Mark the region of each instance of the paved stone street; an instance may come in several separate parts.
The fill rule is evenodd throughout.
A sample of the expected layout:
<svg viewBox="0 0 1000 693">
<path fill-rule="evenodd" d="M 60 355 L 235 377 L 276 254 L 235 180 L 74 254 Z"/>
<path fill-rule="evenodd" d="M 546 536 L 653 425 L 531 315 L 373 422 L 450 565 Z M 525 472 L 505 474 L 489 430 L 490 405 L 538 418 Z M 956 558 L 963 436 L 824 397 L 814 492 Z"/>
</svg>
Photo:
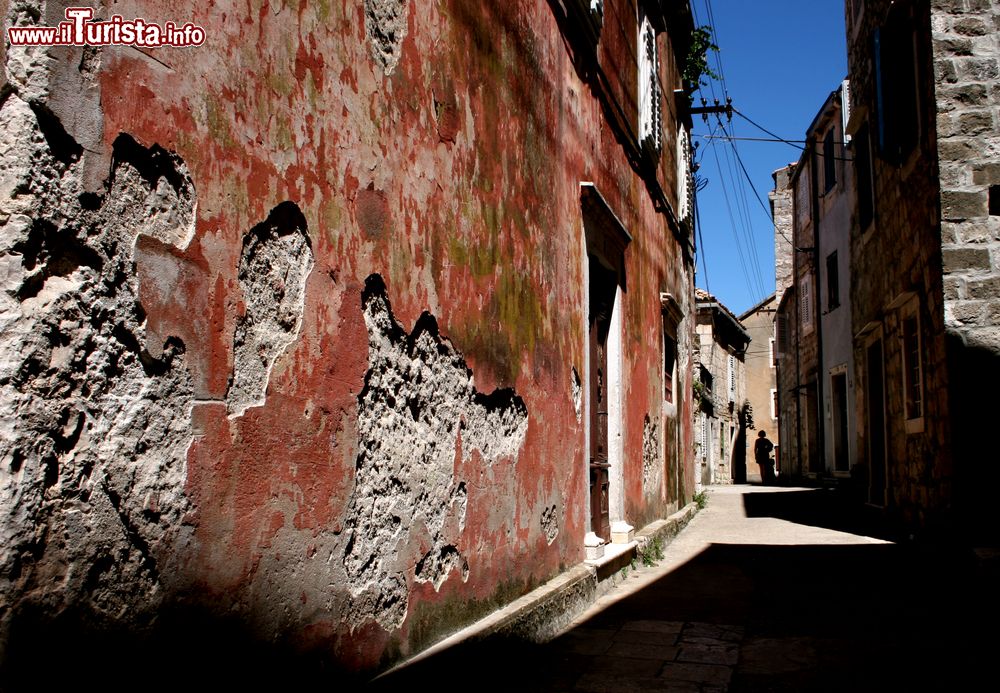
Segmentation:
<svg viewBox="0 0 1000 693">
<path fill-rule="evenodd" d="M 833 491 L 752 486 L 710 487 L 708 504 L 666 549 L 666 558 L 650 568 L 638 564 L 614 578 L 619 583 L 572 623 L 571 627 L 554 641 L 541 645 L 494 637 L 453 647 L 381 679 L 374 688 L 396 691 L 433 680 L 465 680 L 487 690 L 583 691 L 743 691 L 976 690 L 996 647 L 997 582 L 968 550 L 887 541 L 864 517 L 842 513 Z"/>
</svg>

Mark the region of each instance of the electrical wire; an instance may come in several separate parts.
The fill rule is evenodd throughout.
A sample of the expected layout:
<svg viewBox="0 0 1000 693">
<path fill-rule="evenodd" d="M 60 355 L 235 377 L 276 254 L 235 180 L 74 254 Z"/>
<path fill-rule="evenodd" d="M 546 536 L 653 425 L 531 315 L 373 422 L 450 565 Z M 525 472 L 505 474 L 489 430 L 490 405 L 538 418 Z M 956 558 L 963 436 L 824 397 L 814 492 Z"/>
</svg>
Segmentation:
<svg viewBox="0 0 1000 693">
<path fill-rule="evenodd" d="M 723 151 L 736 208 L 738 224 L 735 228 L 737 239 L 742 239 L 742 246 L 738 246 L 740 252 L 745 253 L 746 262 L 754 287 L 750 294 L 756 298 L 762 298 L 765 293 L 762 272 L 752 232 L 753 224 L 751 219 L 749 202 L 745 188 L 737 172 L 736 164 L 730 151 L 733 147 L 731 142 L 729 148 L 724 147 Z M 719 118 L 721 128 L 725 131 L 725 127 Z"/>
<path fill-rule="evenodd" d="M 726 184 L 720 186 L 722 191 L 728 215 L 730 219 L 730 227 L 733 233 L 737 248 L 737 257 L 742 271 L 748 294 L 752 295 L 756 292 L 752 285 L 750 275 L 741 246 L 737 229 L 737 225 Z M 714 143 L 709 145 L 713 153 L 720 176 L 725 174 L 717 150 Z"/>
</svg>

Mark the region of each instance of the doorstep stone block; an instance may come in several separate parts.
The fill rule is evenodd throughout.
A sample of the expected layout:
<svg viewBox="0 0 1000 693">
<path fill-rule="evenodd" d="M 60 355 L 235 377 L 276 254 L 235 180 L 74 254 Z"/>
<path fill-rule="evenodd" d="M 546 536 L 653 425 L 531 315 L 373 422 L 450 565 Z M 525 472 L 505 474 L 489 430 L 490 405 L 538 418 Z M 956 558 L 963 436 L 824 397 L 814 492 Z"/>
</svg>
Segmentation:
<svg viewBox="0 0 1000 693">
<path fill-rule="evenodd" d="M 612 543 L 617 544 L 627 544 L 634 540 L 634 527 L 623 521 L 617 521 L 612 523 L 611 528 L 611 533 Z"/>
</svg>

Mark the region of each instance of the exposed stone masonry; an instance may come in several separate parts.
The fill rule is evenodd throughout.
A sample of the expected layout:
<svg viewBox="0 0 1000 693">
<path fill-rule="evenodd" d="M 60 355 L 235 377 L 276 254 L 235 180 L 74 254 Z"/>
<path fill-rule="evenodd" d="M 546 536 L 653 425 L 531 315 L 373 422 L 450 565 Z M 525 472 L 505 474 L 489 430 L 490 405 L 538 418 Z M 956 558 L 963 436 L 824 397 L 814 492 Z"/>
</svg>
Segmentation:
<svg viewBox="0 0 1000 693">
<path fill-rule="evenodd" d="M 113 147 L 113 165 L 103 195 L 86 192 L 81 182 L 83 150 L 48 111 L 10 92 L 0 106 L 0 424 L 0 638 L 0 649 L 12 620 L 23 608 L 38 608 L 54 618 L 68 609 L 91 621 L 114 620 L 126 612 L 137 627 L 151 620 L 162 596 L 161 561 L 185 530 L 184 464 L 190 426 L 191 381 L 184 363 L 185 344 L 171 335 L 147 348 L 146 322 L 133 263 L 134 242 L 142 234 L 179 246 L 191 239 L 196 195 L 185 166 L 177 157 L 156 146 L 146 149 L 122 134 Z"/>
<path fill-rule="evenodd" d="M 997 108 L 1000 103 L 1000 38 L 1000 2 L 987 0 L 975 1 L 936 0 L 933 4 L 933 45 L 938 107 L 937 126 L 941 188 L 945 313 L 947 327 L 960 334 L 971 345 L 1000 351 L 1000 216 L 989 214 L 991 191 L 1000 200 L 1000 157 L 1000 125 L 997 121 Z"/>
<path fill-rule="evenodd" d="M 662 471 L 663 467 L 660 447 L 659 428 L 656 423 L 651 421 L 648 415 L 644 418 L 643 435 L 643 486 L 646 493 L 659 494 L 662 480 Z"/>
<path fill-rule="evenodd" d="M 402 44 L 407 32 L 407 16 L 408 4 L 407 0 L 365 0 L 365 28 L 373 59 L 384 69 L 385 74 L 391 73 L 400 58 Z"/>
<path fill-rule="evenodd" d="M 238 275 L 246 311 L 237 324 L 234 341 L 234 375 L 227 399 L 230 412 L 241 415 L 247 407 L 263 404 L 269 375 L 276 359 L 296 338 L 301 326 L 306 280 L 314 264 L 304 217 L 296 205 L 287 201 L 274 208 L 266 221 L 254 227 L 245 235 Z"/>
<path fill-rule="evenodd" d="M 467 580 L 469 566 L 461 548 L 468 492 L 466 482 L 456 476 L 457 459 L 469 460 L 475 450 L 489 465 L 502 458 L 515 458 L 527 435 L 527 413 L 523 400 L 507 388 L 485 395 L 475 390 L 472 374 L 461 355 L 439 331 L 435 318 L 425 311 L 407 335 L 393 315 L 382 278 L 374 274 L 367 279 L 362 301 L 369 338 L 369 368 L 359 400 L 359 448 L 354 489 L 347 513 L 344 564 L 353 597 L 350 616 L 357 626 L 372 618 L 389 631 L 402 625 L 408 609 L 407 551 L 414 539 L 428 546 L 416 566 L 415 579 L 439 588 L 454 570 Z"/>
</svg>

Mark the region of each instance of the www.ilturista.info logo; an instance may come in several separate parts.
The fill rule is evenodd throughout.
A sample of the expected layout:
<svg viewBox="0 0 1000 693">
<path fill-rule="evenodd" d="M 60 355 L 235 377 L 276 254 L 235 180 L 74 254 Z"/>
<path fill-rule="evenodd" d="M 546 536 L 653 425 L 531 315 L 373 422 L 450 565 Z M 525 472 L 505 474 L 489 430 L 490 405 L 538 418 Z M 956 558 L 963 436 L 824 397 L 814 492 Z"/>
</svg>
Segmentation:
<svg viewBox="0 0 1000 693">
<path fill-rule="evenodd" d="M 205 30 L 189 22 L 182 25 L 167 21 L 162 26 L 139 18 L 128 20 L 114 14 L 109 21 L 90 21 L 94 13 L 92 8 L 81 7 L 65 9 L 66 21 L 60 22 L 58 26 L 8 27 L 8 37 L 12 46 L 44 46 L 65 45 L 82 46 L 131 45 L 141 47 L 152 47 L 169 46 L 178 47 L 199 46 L 205 42 Z"/>
</svg>

